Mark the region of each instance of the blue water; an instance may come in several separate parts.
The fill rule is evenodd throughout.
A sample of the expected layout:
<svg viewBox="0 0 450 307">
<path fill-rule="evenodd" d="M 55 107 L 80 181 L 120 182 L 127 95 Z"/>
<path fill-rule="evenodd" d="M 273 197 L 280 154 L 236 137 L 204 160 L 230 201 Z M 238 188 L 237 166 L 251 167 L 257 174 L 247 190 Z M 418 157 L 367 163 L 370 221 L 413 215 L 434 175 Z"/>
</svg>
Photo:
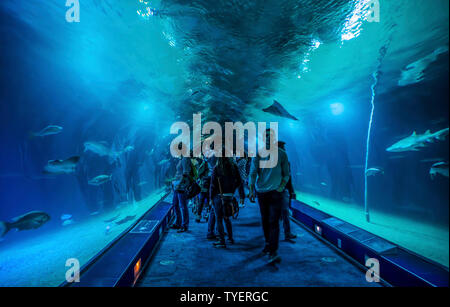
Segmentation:
<svg viewBox="0 0 450 307">
<path fill-rule="evenodd" d="M 78 226 L 98 220 L 99 230 L 104 228 L 104 218 L 119 206 L 134 206 L 161 191 L 173 174 L 175 162 L 169 161 L 170 125 L 176 121 L 191 122 L 193 113 L 202 112 L 204 121 L 278 121 L 280 138 L 286 142 L 295 187 L 298 192 L 337 202 L 340 207 L 352 206 L 360 209 L 363 221 L 365 205 L 373 212 L 411 221 L 417 228 L 417 235 L 432 241 L 431 248 L 413 248 L 421 244 L 393 236 L 404 228 L 393 230 L 391 240 L 395 240 L 425 257 L 448 267 L 448 249 L 439 249 L 443 241 L 448 247 L 448 177 L 439 175 L 433 181 L 428 173 L 432 164 L 449 160 L 448 139 L 429 144 L 418 151 L 392 153 L 385 151 L 388 147 L 413 133 L 435 132 L 449 127 L 448 90 L 449 4 L 447 0 L 380 0 L 380 22 L 368 22 L 367 0 L 275 0 L 263 1 L 155 0 L 144 4 L 137 0 L 105 0 L 81 1 L 79 23 L 68 23 L 65 18 L 67 8 L 63 0 L 2 0 L 0 6 L 0 221 L 7 221 L 33 210 L 46 211 L 52 218 L 50 222 L 35 230 L 8 233 L 0 243 L 0 272 L 14 272 L 10 260 L 25 242 L 33 247 L 43 240 L 47 244 L 61 233 L 76 237 L 59 217 L 69 213 Z M 49 160 L 65 159 L 73 156 L 81 156 L 75 174 L 47 176 L 42 171 Z M 133 145 L 132 149 L 113 160 L 83 149 L 87 141 L 106 142 L 108 148 L 118 151 Z M 280 102 L 299 122 L 261 112 L 274 101 Z M 8 279 L 5 283 L 22 285 L 39 284 L 41 259 L 35 257 L 27 261 L 34 267 L 33 281 Z M 62 133 L 41 137 L 29 137 L 49 125 L 63 126 Z M 88 180 L 103 174 L 112 176 L 112 180 L 100 186 L 89 185 Z M 381 167 L 385 174 L 366 178 L 364 168 Z M 65 279 L 62 272 L 45 285 L 57 285 Z M 65 261 L 56 248 L 54 257 L 62 268 Z M 89 246 L 94 254 L 105 246 L 103 238 L 96 247 Z M 74 250 L 82 249 L 83 242 L 75 242 Z M 384 225 L 375 215 L 373 224 Z M 374 110 L 368 138 L 372 106 Z"/>
</svg>

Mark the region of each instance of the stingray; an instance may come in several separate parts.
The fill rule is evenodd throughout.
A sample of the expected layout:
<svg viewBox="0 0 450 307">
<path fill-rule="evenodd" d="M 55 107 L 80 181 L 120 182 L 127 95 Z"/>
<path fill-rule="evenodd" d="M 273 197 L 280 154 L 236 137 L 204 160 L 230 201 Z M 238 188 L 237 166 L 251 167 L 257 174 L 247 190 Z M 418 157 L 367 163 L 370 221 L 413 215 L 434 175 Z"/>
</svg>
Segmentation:
<svg viewBox="0 0 450 307">
<path fill-rule="evenodd" d="M 274 115 L 298 121 L 298 119 L 289 113 L 280 103 L 275 100 L 274 101 L 274 102 L 270 107 L 263 109 L 263 111 Z"/>
<path fill-rule="evenodd" d="M 132 216 L 128 216 L 121 220 L 115 223 L 118 225 L 119 225 L 123 224 L 127 222 L 135 219 L 136 215 Z"/>
</svg>

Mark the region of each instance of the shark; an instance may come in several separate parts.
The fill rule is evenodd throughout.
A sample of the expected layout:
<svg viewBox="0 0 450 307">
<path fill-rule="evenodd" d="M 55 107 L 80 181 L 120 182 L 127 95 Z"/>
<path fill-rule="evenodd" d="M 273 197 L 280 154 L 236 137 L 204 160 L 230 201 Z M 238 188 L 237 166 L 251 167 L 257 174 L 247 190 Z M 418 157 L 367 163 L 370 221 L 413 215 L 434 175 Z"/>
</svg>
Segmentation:
<svg viewBox="0 0 450 307">
<path fill-rule="evenodd" d="M 397 152 L 418 151 L 424 147 L 428 144 L 437 141 L 443 141 L 448 136 L 449 132 L 449 128 L 447 128 L 433 133 L 428 129 L 424 134 L 418 134 L 414 130 L 413 134 L 399 141 L 386 149 L 386 151 L 391 152 Z"/>
<path fill-rule="evenodd" d="M 431 179 L 434 179 L 437 174 L 448 178 L 449 176 L 449 163 L 447 162 L 438 162 L 440 163 L 436 163 L 430 168 L 430 172 L 429 173 L 431 177 Z"/>
</svg>

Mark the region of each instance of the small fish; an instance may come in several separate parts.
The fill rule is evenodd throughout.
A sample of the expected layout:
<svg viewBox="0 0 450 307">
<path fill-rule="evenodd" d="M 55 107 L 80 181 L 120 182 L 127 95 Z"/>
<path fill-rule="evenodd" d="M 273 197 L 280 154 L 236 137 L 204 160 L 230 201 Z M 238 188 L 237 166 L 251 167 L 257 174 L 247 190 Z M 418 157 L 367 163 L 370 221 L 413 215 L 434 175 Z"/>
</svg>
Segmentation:
<svg viewBox="0 0 450 307">
<path fill-rule="evenodd" d="M 384 170 L 380 168 L 369 168 L 368 170 L 367 168 L 366 175 L 367 177 L 372 176 L 374 176 L 380 174 L 384 174 Z"/>
<path fill-rule="evenodd" d="M 125 147 L 123 151 L 125 153 L 133 151 L 135 149 L 134 146 L 130 146 L 132 145 Z"/>
<path fill-rule="evenodd" d="M 50 220 L 50 216 L 47 213 L 39 211 L 33 211 L 20 216 L 15 218 L 10 222 L 0 222 L 0 237 L 4 237 L 3 236 L 12 229 L 17 229 L 18 231 L 36 229 L 41 227 Z"/>
<path fill-rule="evenodd" d="M 320 203 L 317 201 L 312 201 L 312 203 L 318 205 L 316 206 L 320 206 Z"/>
<path fill-rule="evenodd" d="M 64 214 L 62 215 L 61 215 L 60 219 L 64 221 L 67 220 L 71 219 L 72 217 L 72 215 L 68 214 Z"/>
<path fill-rule="evenodd" d="M 159 165 L 163 165 L 169 162 L 171 160 L 169 159 L 165 159 L 161 161 L 157 164 Z"/>
<path fill-rule="evenodd" d="M 324 182 L 322 182 L 319 184 L 325 187 L 327 187 L 327 184 Z"/>
<path fill-rule="evenodd" d="M 444 160 L 443 158 L 432 158 L 428 159 L 424 159 L 419 162 L 425 163 L 429 163 L 431 162 L 433 163 L 440 162 Z"/>
<path fill-rule="evenodd" d="M 434 179 L 437 174 L 448 178 L 449 176 L 449 163 L 447 162 L 438 162 L 440 163 L 436 163 L 430 168 L 430 172 L 429 173 L 431 177 L 431 179 Z"/>
<path fill-rule="evenodd" d="M 70 174 L 75 173 L 76 169 L 76 167 L 80 159 L 80 157 L 78 156 L 74 156 L 64 160 L 50 160 L 44 168 L 43 174 L 48 174 L 57 175 L 64 174 Z"/>
<path fill-rule="evenodd" d="M 41 130 L 41 131 L 34 133 L 31 134 L 32 137 L 41 137 L 58 134 L 62 132 L 63 128 L 63 127 L 58 126 L 54 125 L 49 125 Z"/>
<path fill-rule="evenodd" d="M 74 224 L 74 221 L 71 219 L 67 219 L 69 220 L 64 220 L 62 224 L 63 228 L 64 227 Z"/>
<path fill-rule="evenodd" d="M 128 216 L 121 220 L 115 223 L 118 225 L 120 225 L 126 223 L 135 219 L 136 215 L 132 216 Z"/>
<path fill-rule="evenodd" d="M 105 223 L 109 223 L 114 221 L 115 220 L 120 217 L 120 214 L 117 215 L 110 219 L 106 220 L 104 220 Z"/>
<path fill-rule="evenodd" d="M 111 180 L 112 179 L 112 175 L 100 175 L 88 181 L 88 184 L 91 185 L 95 186 L 99 186 Z"/>
<path fill-rule="evenodd" d="M 105 156 L 113 157 L 117 157 L 120 155 L 117 153 L 110 149 L 108 143 L 104 141 L 98 142 L 93 141 L 89 141 L 84 143 L 84 152 L 90 151 L 102 157 Z"/>
<path fill-rule="evenodd" d="M 139 183 L 138 186 L 143 186 L 148 184 L 148 182 L 147 181 L 143 181 Z"/>
<path fill-rule="evenodd" d="M 90 216 L 94 216 L 99 214 L 99 212 L 97 211 L 90 213 Z"/>
<path fill-rule="evenodd" d="M 334 263 L 338 260 L 334 257 L 324 257 L 320 259 L 324 262 L 330 263 Z"/>
<path fill-rule="evenodd" d="M 351 198 L 347 197 L 343 197 L 342 200 L 347 203 L 352 203 L 354 200 Z"/>
<path fill-rule="evenodd" d="M 109 234 L 111 229 L 110 225 L 107 225 L 105 228 L 105 234 Z"/>
</svg>

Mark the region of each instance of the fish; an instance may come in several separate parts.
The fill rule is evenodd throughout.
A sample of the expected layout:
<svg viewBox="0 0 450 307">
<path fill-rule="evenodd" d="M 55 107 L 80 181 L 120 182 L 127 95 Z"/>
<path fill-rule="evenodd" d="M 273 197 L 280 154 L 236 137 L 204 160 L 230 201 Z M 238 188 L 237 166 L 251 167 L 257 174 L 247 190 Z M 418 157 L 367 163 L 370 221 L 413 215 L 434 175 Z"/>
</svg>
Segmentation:
<svg viewBox="0 0 450 307">
<path fill-rule="evenodd" d="M 120 217 L 120 214 L 117 215 L 110 219 L 106 220 L 104 220 L 105 223 L 109 223 L 114 221 L 115 220 Z"/>
<path fill-rule="evenodd" d="M 121 220 L 115 223 L 118 225 L 120 225 L 133 220 L 135 219 L 136 215 L 132 216 L 128 216 Z"/>
<path fill-rule="evenodd" d="M 402 87 L 405 86 L 418 83 L 425 79 L 425 73 L 430 64 L 438 60 L 438 58 L 440 55 L 448 52 L 448 46 L 441 46 L 426 56 L 408 65 L 403 69 L 401 73 L 401 77 L 398 81 L 398 86 Z"/>
<path fill-rule="evenodd" d="M 449 163 L 447 162 L 439 162 L 434 164 L 433 164 L 431 168 L 429 173 L 431 177 L 431 179 L 434 179 L 436 175 L 440 175 L 448 178 L 449 176 Z"/>
<path fill-rule="evenodd" d="M 88 181 L 88 184 L 91 185 L 95 186 L 99 186 L 111 180 L 112 179 L 112 175 L 100 175 Z"/>
<path fill-rule="evenodd" d="M 373 176 L 381 174 L 384 174 L 384 170 L 380 168 L 374 167 L 375 168 L 371 168 L 367 169 L 366 174 L 367 177 Z"/>
<path fill-rule="evenodd" d="M 403 139 L 396 143 L 386 149 L 386 151 L 391 152 L 397 152 L 418 151 L 429 143 L 432 143 L 437 140 L 442 141 L 448 136 L 449 132 L 449 128 L 448 128 L 432 133 L 429 129 L 423 134 L 418 134 L 414 131 L 412 135 Z"/>
<path fill-rule="evenodd" d="M 60 219 L 64 221 L 67 220 L 71 219 L 72 217 L 72 215 L 68 214 L 64 214 L 62 215 L 61 215 Z"/>
<path fill-rule="evenodd" d="M 312 203 L 318 205 L 316 206 L 320 206 L 320 203 L 317 201 L 312 201 Z"/>
<path fill-rule="evenodd" d="M 118 154 L 110 149 L 108 143 L 104 141 L 98 142 L 93 141 L 89 141 L 84 143 L 84 152 L 90 151 L 102 157 L 105 156 L 116 157 L 119 155 Z"/>
<path fill-rule="evenodd" d="M 138 186 L 143 186 L 148 184 L 148 182 L 147 181 L 143 181 L 139 183 Z"/>
<path fill-rule="evenodd" d="M 262 110 L 264 112 L 272 114 L 277 116 L 286 118 L 298 121 L 298 119 L 289 113 L 280 103 L 275 100 L 274 100 L 273 104 L 269 107 Z"/>
<path fill-rule="evenodd" d="M 169 162 L 171 160 L 169 159 L 165 159 L 161 161 L 157 164 L 159 165 L 163 165 Z"/>
<path fill-rule="evenodd" d="M 324 182 L 322 182 L 319 184 L 325 187 L 327 187 L 327 184 Z"/>
<path fill-rule="evenodd" d="M 56 175 L 61 174 L 71 174 L 75 172 L 76 171 L 76 167 L 80 159 L 80 157 L 78 156 L 74 156 L 64 160 L 50 160 L 44 168 L 43 174 L 52 174 Z"/>
<path fill-rule="evenodd" d="M 91 211 L 90 216 L 94 216 L 99 214 L 99 211 L 94 211 L 96 212 L 92 212 Z"/>
<path fill-rule="evenodd" d="M 51 135 L 55 135 L 61 133 L 63 129 L 63 127 L 55 125 L 49 125 L 38 132 L 32 133 L 31 134 L 32 137 L 42 137 Z"/>
<path fill-rule="evenodd" d="M 125 153 L 133 151 L 135 149 L 134 146 L 130 146 L 132 145 L 125 147 L 123 151 L 121 152 Z"/>
<path fill-rule="evenodd" d="M 0 222 L 0 237 L 4 236 L 12 229 L 16 229 L 19 231 L 36 229 L 41 227 L 52 218 L 46 213 L 41 211 L 32 211 L 25 214 L 15 218 L 10 222 Z"/>
<path fill-rule="evenodd" d="M 62 224 L 61 224 L 63 227 L 71 225 L 75 223 L 72 219 L 67 219 L 69 220 L 64 220 Z"/>
<path fill-rule="evenodd" d="M 434 162 L 434 163 L 443 161 L 445 159 L 441 158 L 429 158 L 431 159 L 426 159 L 420 160 L 420 162 L 425 163 L 427 163 Z"/>
</svg>

